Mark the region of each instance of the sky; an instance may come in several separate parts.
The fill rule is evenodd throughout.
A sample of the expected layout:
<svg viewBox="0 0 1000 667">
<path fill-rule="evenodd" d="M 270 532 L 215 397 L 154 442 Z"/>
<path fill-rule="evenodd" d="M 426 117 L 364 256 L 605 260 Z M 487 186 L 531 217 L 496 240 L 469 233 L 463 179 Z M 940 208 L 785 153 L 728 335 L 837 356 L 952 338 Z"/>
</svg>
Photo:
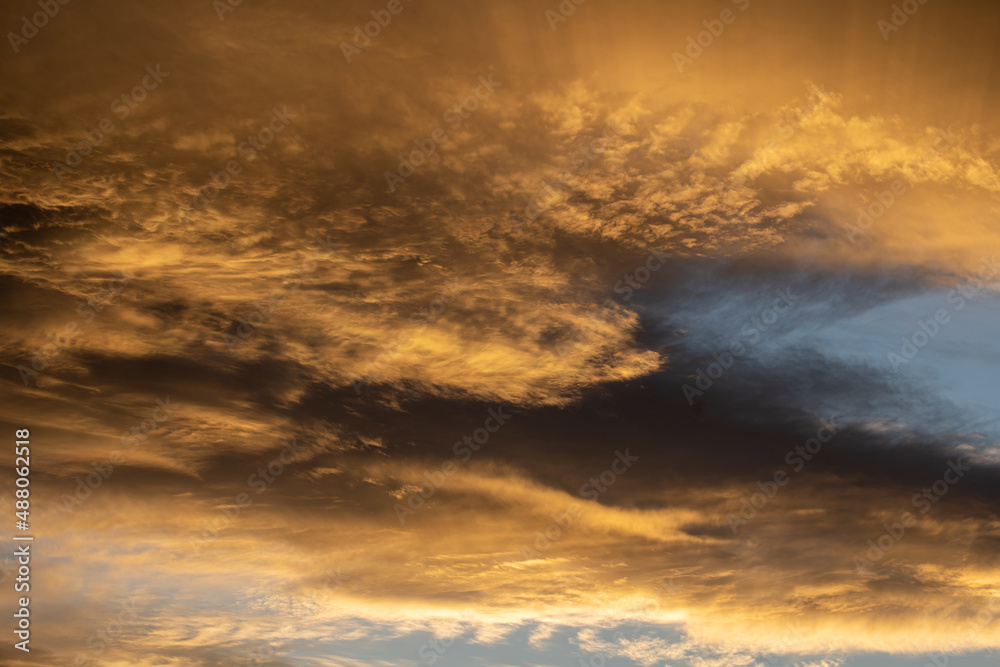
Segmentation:
<svg viewBox="0 0 1000 667">
<path fill-rule="evenodd" d="M 15 453 L 0 468 L 9 536 L 31 535 L 30 652 L 18 648 L 15 540 L 0 552 L 6 666 L 545 667 L 935 667 L 995 665 L 1000 654 L 1000 342 L 1000 118 L 1000 11 L 987 1 L 571 0 L 418 1 L 12 0 L 0 6 L 0 300 L 0 422 L 9 446 L 30 430 L 30 530 L 16 528 Z"/>
</svg>

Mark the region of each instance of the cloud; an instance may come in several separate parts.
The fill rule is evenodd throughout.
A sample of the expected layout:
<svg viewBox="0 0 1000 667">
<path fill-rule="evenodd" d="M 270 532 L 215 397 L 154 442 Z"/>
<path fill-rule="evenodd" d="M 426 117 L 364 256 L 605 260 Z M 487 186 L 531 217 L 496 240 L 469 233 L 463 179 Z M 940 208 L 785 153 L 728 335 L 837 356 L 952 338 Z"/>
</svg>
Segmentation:
<svg viewBox="0 0 1000 667">
<path fill-rule="evenodd" d="M 831 667 L 846 653 L 996 649 L 996 413 L 991 394 L 996 277 L 902 373 L 892 374 L 881 357 L 998 246 L 995 121 L 969 110 L 996 106 L 964 89 L 989 61 L 920 46 L 922 104 L 905 104 L 918 67 L 897 78 L 898 54 L 858 37 L 848 59 L 837 41 L 873 10 L 859 6 L 851 23 L 828 7 L 753 9 L 683 77 L 664 65 L 717 9 L 700 2 L 667 11 L 651 2 L 581 7 L 554 33 L 537 5 L 520 1 L 493 7 L 410 4 L 349 64 L 340 47 L 374 10 L 363 3 L 242 4 L 220 21 L 210 2 L 182 2 L 160 12 L 106 0 L 87 8 L 68 5 L 9 64 L 0 128 L 0 257 L 6 318 L 0 328 L 4 423 L 33 432 L 41 570 L 52 586 L 36 593 L 41 661 L 67 662 L 79 653 L 121 664 L 224 664 L 270 645 L 277 664 L 400 664 L 433 637 L 461 638 L 453 659 L 519 665 L 510 646 L 528 645 L 539 665 L 598 651 L 636 664 L 745 665 L 774 650 L 787 662 Z M 962 454 L 974 468 L 865 574 L 852 561 Z M 727 522 L 830 417 L 844 425 L 835 439 L 735 533 Z M 401 525 L 394 506 L 414 496 L 498 406 L 515 416 Z M 88 641 L 132 596 L 142 609 L 122 640 L 98 655 Z M 749 350 L 695 402 L 682 390 L 737 339 Z M 112 109 L 157 63 L 171 74 L 123 119 Z M 950 10 L 969 53 L 988 53 L 995 41 L 959 6 Z M 766 330 L 757 323 L 788 288 L 800 299 Z M 620 450 L 640 458 L 611 484 L 601 481 Z M 287 109 L 291 122 L 254 150 L 275 109 Z M 483 76 L 500 82 L 494 93 L 463 108 Z M 574 502 L 585 509 L 570 527 L 548 530 Z M 167 420 L 150 417 L 167 398 L 179 407 Z M 644 629 L 622 640 L 610 633 L 633 621 Z M 12 5 L 0 13 L 14 27 L 24 11 Z M 385 174 L 413 171 L 390 189 Z M 299 454 L 281 458 L 293 435 Z"/>
</svg>

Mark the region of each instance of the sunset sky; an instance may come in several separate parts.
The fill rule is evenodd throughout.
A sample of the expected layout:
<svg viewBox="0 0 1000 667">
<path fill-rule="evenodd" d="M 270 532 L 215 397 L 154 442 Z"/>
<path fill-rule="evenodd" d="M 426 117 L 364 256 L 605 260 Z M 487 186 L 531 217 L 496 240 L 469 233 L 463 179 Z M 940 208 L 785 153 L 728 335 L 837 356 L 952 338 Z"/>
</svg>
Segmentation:
<svg viewBox="0 0 1000 667">
<path fill-rule="evenodd" d="M 8 455 L 0 469 L 7 534 L 14 536 L 14 431 L 31 429 L 31 653 L 15 649 L 13 545 L 0 554 L 5 635 L 0 666 L 549 667 L 995 667 L 1000 654 L 1000 18 L 996 2 L 925 0 L 623 0 L 366 0 L 173 0 L 11 0 L 0 6 L 0 272 L 0 414 Z"/>
</svg>

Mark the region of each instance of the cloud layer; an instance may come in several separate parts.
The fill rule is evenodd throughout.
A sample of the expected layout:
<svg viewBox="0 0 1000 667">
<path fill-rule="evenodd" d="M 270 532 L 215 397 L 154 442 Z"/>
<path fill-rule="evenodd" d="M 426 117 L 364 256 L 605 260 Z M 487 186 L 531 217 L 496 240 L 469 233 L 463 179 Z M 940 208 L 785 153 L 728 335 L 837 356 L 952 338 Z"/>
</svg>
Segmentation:
<svg viewBox="0 0 1000 667">
<path fill-rule="evenodd" d="M 750 4 L 682 73 L 671 57 L 720 13 L 715 3 L 580 5 L 552 30 L 544 3 L 519 1 L 493 7 L 405 4 L 348 62 L 343 47 L 382 5 L 298 3 L 180 3 L 158 9 L 109 1 L 66 6 L 7 60 L 0 124 L 0 283 L 7 315 L 0 327 L 4 424 L 32 430 L 38 585 L 33 653 L 0 648 L 6 664 L 219 665 L 235 661 L 290 665 L 508 664 L 568 665 L 599 658 L 629 665 L 860 665 L 953 650 L 984 661 L 997 650 L 997 404 L 991 390 L 996 368 L 998 149 L 987 58 L 994 40 L 979 4 L 922 8 L 907 28 L 883 41 L 871 3 Z M 30 6 L 0 10 L 3 25 L 18 27 Z"/>
</svg>

